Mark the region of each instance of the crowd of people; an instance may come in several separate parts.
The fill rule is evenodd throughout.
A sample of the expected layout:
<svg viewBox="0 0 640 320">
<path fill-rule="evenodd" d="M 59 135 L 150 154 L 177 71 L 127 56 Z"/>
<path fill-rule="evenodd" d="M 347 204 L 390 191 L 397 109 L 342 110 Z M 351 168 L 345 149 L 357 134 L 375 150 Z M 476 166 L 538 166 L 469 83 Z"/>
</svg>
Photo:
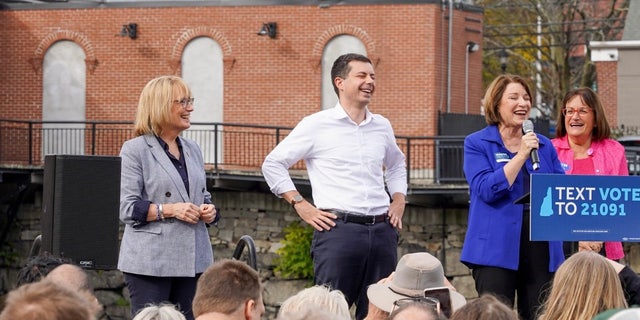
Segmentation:
<svg viewBox="0 0 640 320">
<path fill-rule="evenodd" d="M 368 288 L 369 307 L 366 320 L 447 320 L 521 320 L 522 318 L 514 308 L 508 305 L 508 301 L 495 295 L 486 293 L 468 301 L 447 281 L 441 262 L 428 252 L 404 254 L 399 260 L 394 272 Z M 537 320 L 614 319 L 640 319 L 640 311 L 627 308 L 636 302 L 626 294 L 627 290 L 640 291 L 640 277 L 633 273 L 633 281 L 622 281 L 621 271 L 626 267 L 591 250 L 584 250 L 570 256 L 555 273 L 547 299 L 537 314 Z M 20 285 L 7 296 L 5 309 L 0 313 L 0 319 L 89 320 L 102 319 L 102 306 L 93 294 L 93 288 L 85 271 L 71 262 L 58 260 L 50 255 L 34 257 L 22 270 L 18 278 Z M 262 296 L 264 288 L 257 271 L 244 262 L 230 259 L 222 259 L 209 266 L 197 282 L 192 308 L 196 320 L 240 320 L 263 319 L 265 308 Z M 277 315 L 277 320 L 301 320 L 306 319 L 329 320 L 353 319 L 344 293 L 325 285 L 315 285 L 304 289 L 282 302 Z M 133 320 L 186 320 L 185 313 L 176 305 L 167 301 L 146 305 L 133 315 Z M 28 276 L 34 272 L 41 276 L 36 278 Z M 34 267 L 34 262 L 49 264 Z"/>
<path fill-rule="evenodd" d="M 460 259 L 470 270 L 479 297 L 467 300 L 447 279 L 441 262 L 428 252 L 416 252 L 397 257 L 398 240 L 406 203 L 407 186 L 405 156 L 398 146 L 389 120 L 367 108 L 375 91 L 375 71 L 370 59 L 360 54 L 346 54 L 337 58 L 330 72 L 338 99 L 335 107 L 307 116 L 266 157 L 261 169 L 272 193 L 288 202 L 304 222 L 315 228 L 311 250 L 314 266 L 314 284 L 283 301 L 277 316 L 279 320 L 326 319 L 523 320 L 564 320 L 614 319 L 624 313 L 625 319 L 640 319 L 629 306 L 640 304 L 640 276 L 619 261 L 625 256 L 620 242 L 590 242 L 530 241 L 530 204 L 521 202 L 521 196 L 529 193 L 532 174 L 629 175 L 623 147 L 611 138 L 611 131 L 597 93 L 587 87 L 568 91 L 558 112 L 557 136 L 553 140 L 523 127 L 532 110 L 532 92 L 524 77 L 505 74 L 496 77 L 487 89 L 483 101 L 487 127 L 467 136 L 464 142 L 464 170 L 470 194 L 468 225 Z M 264 315 L 263 287 L 259 273 L 244 262 L 227 259 L 215 260 L 207 228 L 221 218 L 207 189 L 202 152 L 196 143 L 179 135 L 189 128 L 194 99 L 187 84 L 177 76 L 162 76 L 148 82 L 140 96 L 134 128 L 137 137 L 124 143 L 121 150 L 122 163 L 120 219 L 125 225 L 117 268 L 123 272 L 131 303 L 131 314 L 134 320 L 260 320 Z M 46 255 L 33 258 L 19 273 L 18 287 L 8 294 L 0 319 L 100 319 L 103 309 L 84 270 L 68 261 Z M 289 168 L 299 161 L 305 160 L 314 200 L 302 198 L 289 174 Z"/>
<path fill-rule="evenodd" d="M 425 251 L 402 255 L 393 273 L 368 287 L 369 306 L 366 320 L 519 320 L 523 319 L 505 298 L 487 292 L 467 301 L 446 278 L 441 261 Z M 536 313 L 536 320 L 640 319 L 640 312 L 629 307 L 636 303 L 626 292 L 640 290 L 640 277 L 633 272 L 632 281 L 625 281 L 620 273 L 626 267 L 592 250 L 583 250 L 570 256 L 558 269 L 549 288 L 548 297 Z M 50 256 L 42 256 L 32 260 L 53 262 L 53 268 L 35 268 L 29 264 L 21 270 L 37 271 L 39 278 L 28 277 L 28 272 L 21 273 L 19 279 L 21 284 L 8 295 L 5 307 L 0 314 L 0 320 L 17 319 L 32 320 L 97 320 L 103 318 L 102 306 L 93 293 L 93 288 L 85 271 L 71 262 L 61 262 Z M 231 259 L 221 259 L 210 265 L 198 280 L 191 309 L 196 320 L 259 320 L 266 314 L 263 296 L 264 286 L 257 271 L 244 262 Z M 348 320 L 353 318 L 345 294 L 326 285 L 315 285 L 301 290 L 281 303 L 276 320 Z M 145 304 L 134 316 L 132 320 L 186 320 L 185 312 L 177 305 L 165 302 Z"/>
</svg>

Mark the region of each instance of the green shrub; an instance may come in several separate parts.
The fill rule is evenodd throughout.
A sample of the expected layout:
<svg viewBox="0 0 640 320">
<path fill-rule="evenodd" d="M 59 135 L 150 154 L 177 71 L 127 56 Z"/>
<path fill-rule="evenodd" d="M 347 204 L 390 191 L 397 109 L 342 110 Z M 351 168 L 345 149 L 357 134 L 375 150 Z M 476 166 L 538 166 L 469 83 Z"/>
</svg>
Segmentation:
<svg viewBox="0 0 640 320">
<path fill-rule="evenodd" d="M 280 256 L 275 261 L 276 266 L 274 270 L 278 276 L 284 278 L 307 279 L 313 279 L 313 264 L 310 253 L 311 242 L 314 229 L 305 223 L 299 222 L 293 222 L 284 229 L 285 235 L 284 239 L 279 242 L 284 245 L 275 252 Z"/>
</svg>

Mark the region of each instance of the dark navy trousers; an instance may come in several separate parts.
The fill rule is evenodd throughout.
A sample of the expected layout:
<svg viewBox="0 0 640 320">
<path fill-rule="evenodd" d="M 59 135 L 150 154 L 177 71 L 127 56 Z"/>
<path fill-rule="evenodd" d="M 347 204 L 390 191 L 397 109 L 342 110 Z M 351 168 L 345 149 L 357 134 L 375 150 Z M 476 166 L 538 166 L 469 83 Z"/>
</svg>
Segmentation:
<svg viewBox="0 0 640 320">
<path fill-rule="evenodd" d="M 529 241 L 529 210 L 524 210 L 523 215 L 523 223 L 520 244 L 519 270 L 512 270 L 496 267 L 480 266 L 474 267 L 472 274 L 475 281 L 476 289 L 479 294 L 490 293 L 500 298 L 509 306 L 513 306 L 517 295 L 517 305 L 520 316 L 524 320 L 536 320 L 540 307 L 545 300 L 553 278 L 554 273 L 549 272 L 549 246 L 547 241 Z"/>
<path fill-rule="evenodd" d="M 314 263 L 315 284 L 328 284 L 332 289 L 338 289 L 346 296 L 349 306 L 356 303 L 356 319 L 360 320 L 366 317 L 368 309 L 367 287 L 383 278 L 387 277 L 395 270 L 397 259 L 398 232 L 387 220 L 374 224 L 361 224 L 343 221 L 338 219 L 335 227 L 328 231 L 315 231 L 312 240 L 311 252 Z"/>
<path fill-rule="evenodd" d="M 194 277 L 162 277 L 148 276 L 128 273 L 124 273 L 125 282 L 129 291 L 130 296 L 132 317 L 134 317 L 138 312 L 149 304 L 170 303 L 176 305 L 185 316 L 187 320 L 193 320 L 192 303 L 196 288 L 197 281 L 201 274 L 198 274 Z"/>
</svg>

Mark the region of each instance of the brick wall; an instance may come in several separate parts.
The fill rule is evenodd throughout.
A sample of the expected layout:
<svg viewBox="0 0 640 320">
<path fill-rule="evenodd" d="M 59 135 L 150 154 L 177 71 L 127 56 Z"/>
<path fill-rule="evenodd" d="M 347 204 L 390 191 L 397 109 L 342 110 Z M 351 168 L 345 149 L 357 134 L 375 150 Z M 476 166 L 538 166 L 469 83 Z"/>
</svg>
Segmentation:
<svg viewBox="0 0 640 320">
<path fill-rule="evenodd" d="M 603 61 L 599 62 L 595 62 L 597 78 L 597 91 L 599 95 L 605 111 L 607 119 L 611 127 L 618 127 L 618 118 L 617 114 L 618 106 L 618 94 L 617 90 L 618 86 L 617 79 L 618 81 L 617 62 L 615 61 Z"/>
<path fill-rule="evenodd" d="M 378 89 L 371 106 L 372 110 L 389 117 L 398 135 L 436 135 L 437 110 L 446 110 L 448 14 L 439 3 L 389 5 L 344 5 L 327 8 L 297 5 L 277 6 L 129 8 L 109 8 L 0 11 L 0 34 L 3 44 L 0 48 L 3 84 L 0 90 L 1 117 L 11 119 L 42 119 L 42 60 L 47 49 L 58 40 L 70 40 L 82 47 L 86 55 L 87 71 L 86 120 L 133 120 L 139 93 L 148 80 L 162 74 L 180 74 L 180 60 L 183 48 L 191 39 L 201 36 L 210 37 L 221 46 L 224 57 L 224 122 L 293 126 L 304 116 L 320 110 L 320 62 L 323 48 L 332 37 L 342 34 L 353 35 L 361 40 L 375 63 Z M 464 109 L 465 52 L 467 40 L 481 43 L 482 13 L 457 8 L 454 12 L 454 41 L 453 45 L 451 111 L 461 113 Z M 470 55 L 469 92 L 470 106 L 476 106 L 482 95 L 480 52 Z M 256 35 L 263 22 L 278 22 L 278 35 L 276 39 Z M 138 23 L 138 38 L 134 40 L 117 35 L 126 23 Z"/>
</svg>

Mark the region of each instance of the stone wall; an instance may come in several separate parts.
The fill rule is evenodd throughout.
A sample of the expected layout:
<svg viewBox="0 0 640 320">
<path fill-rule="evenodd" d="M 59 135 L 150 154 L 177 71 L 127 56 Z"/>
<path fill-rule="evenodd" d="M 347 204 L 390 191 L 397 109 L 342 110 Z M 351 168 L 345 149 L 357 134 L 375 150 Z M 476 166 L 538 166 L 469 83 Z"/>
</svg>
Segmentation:
<svg viewBox="0 0 640 320">
<path fill-rule="evenodd" d="M 285 280 L 276 278 L 273 273 L 276 250 L 282 246 L 280 242 L 284 236 L 282 232 L 283 228 L 293 221 L 299 221 L 298 217 L 288 204 L 270 194 L 255 192 L 214 192 L 215 204 L 220 208 L 223 218 L 217 227 L 211 227 L 210 232 L 216 259 L 232 258 L 238 239 L 244 235 L 249 235 L 255 240 L 258 270 L 265 285 L 264 301 L 267 307 L 267 319 L 274 319 L 279 305 L 283 300 L 310 284 L 305 280 Z M 467 209 L 427 208 L 408 205 L 403 219 L 404 227 L 400 233 L 399 256 L 411 252 L 427 251 L 439 257 L 443 262 L 446 274 L 459 291 L 469 299 L 477 296 L 469 270 L 459 262 L 460 251 L 462 246 L 467 220 Z M 4 294 L 14 287 L 18 269 L 26 260 L 33 239 L 40 233 L 41 194 L 40 190 L 22 206 L 18 218 L 11 231 L 8 254 L 4 257 L 11 262 L 0 269 L 0 293 Z M 99 300 L 107 307 L 106 311 L 112 319 L 129 319 L 128 295 L 121 272 L 114 270 L 88 270 L 93 280 Z M 639 262 L 640 250 L 638 246 L 627 245 L 627 260 L 635 270 L 640 270 Z"/>
</svg>

